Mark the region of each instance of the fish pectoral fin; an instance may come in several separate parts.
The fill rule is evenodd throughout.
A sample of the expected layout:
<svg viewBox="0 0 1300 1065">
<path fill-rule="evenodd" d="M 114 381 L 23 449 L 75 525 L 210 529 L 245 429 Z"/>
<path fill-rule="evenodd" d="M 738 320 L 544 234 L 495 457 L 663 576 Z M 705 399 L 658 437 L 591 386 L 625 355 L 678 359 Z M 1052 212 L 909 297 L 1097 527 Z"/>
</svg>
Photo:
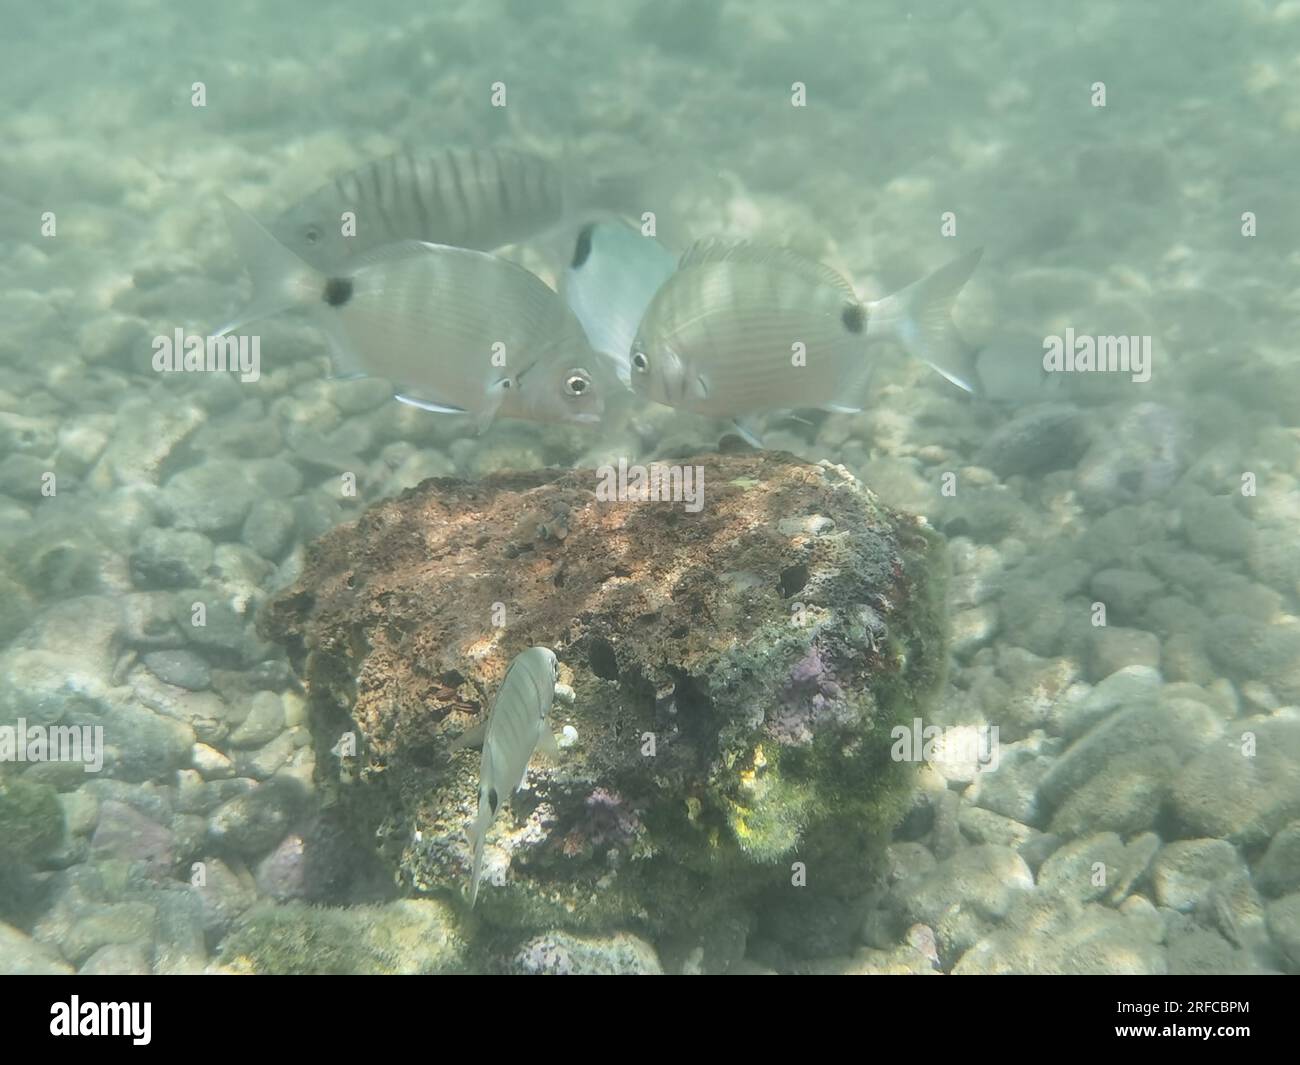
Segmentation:
<svg viewBox="0 0 1300 1065">
<path fill-rule="evenodd" d="M 763 445 L 761 440 L 754 429 L 746 423 L 737 419 L 732 421 L 732 426 L 745 442 L 757 449 L 762 449 Z"/>
<path fill-rule="evenodd" d="M 512 391 L 520 387 L 520 380 L 533 364 L 531 363 L 513 376 L 505 376 L 494 382 L 488 387 L 485 399 L 485 405 L 477 414 L 475 420 L 477 432 L 481 434 L 491 426 L 506 396 Z"/>
<path fill-rule="evenodd" d="M 849 414 L 857 414 L 862 412 L 862 408 L 849 406 L 840 404 L 825 404 L 822 409 L 832 413 Z M 807 422 L 805 420 L 805 424 L 812 424 Z M 797 419 L 802 421 L 804 419 Z"/>
<path fill-rule="evenodd" d="M 561 752 L 555 737 L 548 725 L 543 725 L 536 750 L 545 759 L 552 762 L 558 762 L 561 757 Z"/>
<path fill-rule="evenodd" d="M 466 748 L 481 748 L 486 734 L 486 720 L 469 729 L 456 739 L 450 746 L 452 752 Z"/>
<path fill-rule="evenodd" d="M 464 408 L 444 405 L 403 394 L 395 394 L 394 399 L 404 404 L 435 413 L 456 414 L 463 414 L 467 412 Z"/>
</svg>

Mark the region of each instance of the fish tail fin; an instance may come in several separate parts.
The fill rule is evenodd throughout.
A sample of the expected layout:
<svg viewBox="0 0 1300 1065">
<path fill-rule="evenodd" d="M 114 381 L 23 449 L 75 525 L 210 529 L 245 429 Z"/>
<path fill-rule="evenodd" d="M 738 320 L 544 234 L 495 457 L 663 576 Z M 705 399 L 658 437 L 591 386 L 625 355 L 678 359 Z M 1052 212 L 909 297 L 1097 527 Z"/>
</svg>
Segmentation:
<svg viewBox="0 0 1300 1065">
<path fill-rule="evenodd" d="M 470 903 L 471 909 L 475 906 L 481 878 L 483 854 L 487 831 L 492 819 L 490 808 L 485 798 L 481 798 L 478 815 L 471 832 L 471 839 L 473 855 L 470 888 Z"/>
<path fill-rule="evenodd" d="M 975 365 L 975 351 L 960 337 L 951 318 L 951 307 L 959 293 L 972 274 L 984 251 L 980 248 L 947 264 L 928 276 L 868 306 L 868 337 L 887 336 L 897 341 L 913 356 L 926 363 L 950 381 L 968 392 L 978 392 L 978 377 Z"/>
<path fill-rule="evenodd" d="M 224 215 L 240 256 L 252 278 L 252 301 L 241 312 L 214 332 L 213 336 L 223 336 L 246 324 L 291 308 L 308 304 L 323 292 L 326 282 L 325 276 L 288 248 L 250 215 L 223 194 L 220 199 Z"/>
</svg>

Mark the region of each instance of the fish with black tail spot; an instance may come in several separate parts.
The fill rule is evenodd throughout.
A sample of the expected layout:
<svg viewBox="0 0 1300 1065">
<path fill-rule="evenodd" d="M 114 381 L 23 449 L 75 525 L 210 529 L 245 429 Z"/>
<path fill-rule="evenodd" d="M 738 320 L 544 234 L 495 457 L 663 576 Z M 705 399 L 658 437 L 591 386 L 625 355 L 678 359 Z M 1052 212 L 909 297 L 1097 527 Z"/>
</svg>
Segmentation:
<svg viewBox="0 0 1300 1065">
<path fill-rule="evenodd" d="M 744 431 L 743 418 L 762 412 L 806 408 L 856 413 L 870 367 L 865 353 L 877 340 L 892 340 L 968 392 L 977 390 L 972 351 L 959 339 L 950 317 L 951 305 L 981 258 L 978 249 L 900 291 L 875 302 L 861 302 L 850 284 L 833 269 L 788 250 L 705 237 L 685 252 L 676 271 L 658 290 L 642 318 L 630 355 L 632 388 L 659 403 L 705 415 L 735 419 Z"/>
<path fill-rule="evenodd" d="M 544 422 L 598 423 L 603 411 L 602 375 L 579 322 L 554 291 L 521 266 L 483 252 L 413 241 L 390 244 L 361 256 L 339 274 L 326 274 L 305 261 L 230 200 L 222 198 L 228 225 L 253 279 L 253 304 L 217 332 L 223 336 L 245 323 L 292 308 L 303 308 L 330 338 L 338 374 L 385 377 L 400 388 L 397 399 L 433 412 L 469 414 L 484 427 L 497 416 Z"/>
<path fill-rule="evenodd" d="M 286 246 L 321 270 L 333 272 L 374 247 L 403 240 L 416 240 L 485 251 L 517 243 L 589 217 L 641 209 L 641 177 L 634 175 L 596 174 L 567 160 L 558 162 L 527 152 L 505 149 L 446 148 L 432 153 L 397 152 L 336 176 L 285 212 L 270 228 Z"/>
<path fill-rule="evenodd" d="M 551 759 L 559 759 L 559 749 L 547 719 L 555 698 L 559 674 L 557 657 L 549 648 L 534 646 L 523 651 L 511 661 L 484 724 L 466 734 L 452 748 L 470 746 L 482 740 L 478 815 L 469 833 L 473 857 L 470 886 L 470 906 L 475 906 L 482 872 L 483 852 L 486 835 L 502 804 L 519 788 L 535 751 L 540 750 Z"/>
</svg>

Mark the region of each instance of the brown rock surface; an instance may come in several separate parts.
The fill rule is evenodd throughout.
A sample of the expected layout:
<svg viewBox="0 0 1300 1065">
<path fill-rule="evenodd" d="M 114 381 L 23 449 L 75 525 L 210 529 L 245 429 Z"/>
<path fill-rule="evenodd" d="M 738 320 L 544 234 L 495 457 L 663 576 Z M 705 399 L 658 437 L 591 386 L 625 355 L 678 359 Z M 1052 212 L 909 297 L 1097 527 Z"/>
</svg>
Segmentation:
<svg viewBox="0 0 1300 1065">
<path fill-rule="evenodd" d="M 505 472 L 475 483 L 436 478 L 371 509 L 356 523 L 333 530 L 314 545 L 301 578 L 262 613 L 263 633 L 286 644 L 308 687 L 323 782 L 380 848 L 409 890 L 460 893 L 468 877 L 467 829 L 477 803 L 478 753 L 449 746 L 485 712 L 511 657 L 535 643 L 554 648 L 577 699 L 553 710 L 553 729 L 574 725 L 578 737 L 553 767 L 535 758 L 525 783 L 490 830 L 478 911 L 490 923 L 519 929 L 640 927 L 652 933 L 704 926 L 723 910 L 733 915 L 762 891 L 790 891 L 792 861 L 801 861 L 824 890 L 861 894 L 875 861 L 875 843 L 906 803 L 910 774 L 889 759 L 889 726 L 919 713 L 943 671 L 940 540 L 918 519 L 889 512 L 842 468 L 761 452 L 684 460 L 704 470 L 704 506 L 690 514 L 680 502 L 599 502 L 596 470 Z M 349 733 L 358 740 L 355 757 L 337 745 Z"/>
</svg>

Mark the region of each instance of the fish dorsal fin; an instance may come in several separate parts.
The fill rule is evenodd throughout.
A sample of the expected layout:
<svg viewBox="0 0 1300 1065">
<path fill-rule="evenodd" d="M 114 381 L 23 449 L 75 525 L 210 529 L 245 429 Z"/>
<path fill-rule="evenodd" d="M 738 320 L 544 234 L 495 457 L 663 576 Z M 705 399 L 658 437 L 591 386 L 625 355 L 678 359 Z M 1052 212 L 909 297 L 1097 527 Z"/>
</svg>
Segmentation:
<svg viewBox="0 0 1300 1065">
<path fill-rule="evenodd" d="M 349 257 L 346 268 L 346 275 L 352 275 L 365 266 L 379 263 L 405 260 L 428 255 L 445 249 L 447 246 L 413 240 L 403 240 L 377 246 Z"/>
<path fill-rule="evenodd" d="M 687 249 L 678 264 L 679 269 L 707 263 L 732 262 L 769 265 L 792 272 L 819 284 L 826 284 L 844 294 L 846 298 L 856 303 L 857 296 L 849 282 L 833 268 L 803 255 L 791 249 L 717 237 L 706 237 L 698 240 Z"/>
</svg>

